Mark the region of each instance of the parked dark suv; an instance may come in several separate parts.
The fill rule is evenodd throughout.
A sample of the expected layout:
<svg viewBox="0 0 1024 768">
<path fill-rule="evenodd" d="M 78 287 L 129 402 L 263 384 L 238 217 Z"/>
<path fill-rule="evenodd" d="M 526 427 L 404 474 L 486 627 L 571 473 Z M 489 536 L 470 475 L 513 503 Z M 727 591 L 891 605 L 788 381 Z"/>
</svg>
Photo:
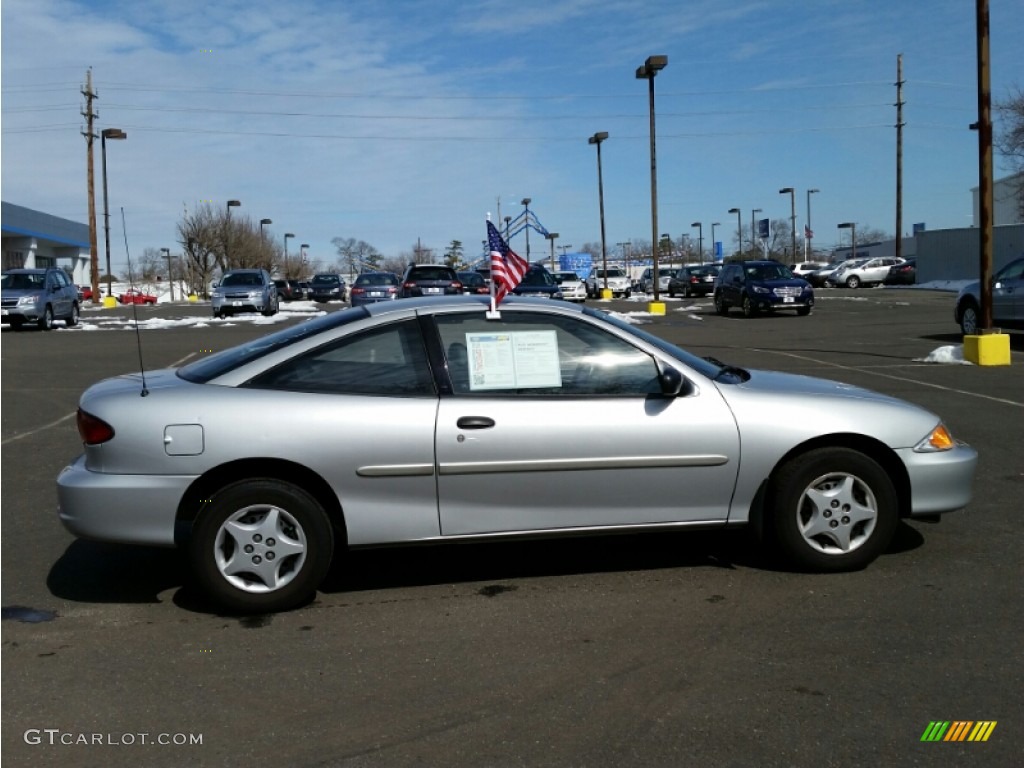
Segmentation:
<svg viewBox="0 0 1024 768">
<path fill-rule="evenodd" d="M 769 261 L 750 261 L 725 264 L 716 281 L 714 292 L 714 303 L 718 314 L 726 315 L 732 306 L 741 307 L 744 316 L 751 317 L 762 311 L 795 310 L 799 316 L 809 315 L 814 304 L 814 291 L 806 280 L 795 277 L 788 267 L 778 262 Z"/>
<path fill-rule="evenodd" d="M 463 285 L 454 268 L 444 265 L 420 264 L 410 264 L 406 269 L 401 280 L 400 293 L 400 298 L 463 293 Z"/>
<path fill-rule="evenodd" d="M 63 319 L 67 327 L 75 326 L 79 319 L 79 291 L 62 269 L 54 267 L 43 269 L 12 269 L 4 271 L 2 277 L 2 323 L 12 325 L 16 330 L 26 323 L 33 323 L 43 330 L 50 330 L 55 320 Z"/>
</svg>

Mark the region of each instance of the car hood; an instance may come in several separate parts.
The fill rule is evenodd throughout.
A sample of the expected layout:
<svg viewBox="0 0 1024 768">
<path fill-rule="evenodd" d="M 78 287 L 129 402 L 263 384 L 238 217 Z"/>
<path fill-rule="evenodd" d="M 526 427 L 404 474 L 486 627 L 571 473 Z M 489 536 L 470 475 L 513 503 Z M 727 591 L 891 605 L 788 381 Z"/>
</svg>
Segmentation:
<svg viewBox="0 0 1024 768">
<path fill-rule="evenodd" d="M 798 287 L 802 288 L 808 285 L 807 281 L 801 278 L 776 278 L 778 279 L 759 280 L 751 281 L 756 284 L 771 288 L 786 287 Z"/>
<path fill-rule="evenodd" d="M 837 381 L 801 375 L 751 369 L 749 381 L 738 384 L 719 384 L 718 389 L 729 404 L 743 432 L 748 435 L 758 435 L 765 440 L 790 440 L 797 442 L 828 434 L 870 434 L 893 448 L 913 447 L 940 422 L 939 417 L 927 410 L 909 402 L 860 387 Z"/>
<path fill-rule="evenodd" d="M 976 297 L 980 296 L 980 281 L 973 281 L 963 286 L 958 293 L 958 299 L 966 295 L 970 295 Z"/>
</svg>

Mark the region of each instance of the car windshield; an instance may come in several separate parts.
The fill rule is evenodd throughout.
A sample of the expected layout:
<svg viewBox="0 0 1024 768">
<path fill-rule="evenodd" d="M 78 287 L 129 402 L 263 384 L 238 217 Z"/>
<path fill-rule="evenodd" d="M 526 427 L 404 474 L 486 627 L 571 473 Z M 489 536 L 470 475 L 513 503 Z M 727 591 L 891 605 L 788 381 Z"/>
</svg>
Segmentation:
<svg viewBox="0 0 1024 768">
<path fill-rule="evenodd" d="M 391 285 L 395 285 L 397 282 L 396 278 L 392 275 L 384 273 L 378 274 L 362 274 L 357 277 L 355 283 L 356 286 Z"/>
<path fill-rule="evenodd" d="M 356 307 L 324 315 L 212 355 L 178 369 L 177 375 L 185 380 L 196 383 L 204 383 L 281 348 L 320 333 L 355 321 L 366 317 L 368 313 L 364 307 Z"/>
<path fill-rule="evenodd" d="M 788 279 L 793 277 L 792 272 L 785 266 L 781 264 L 759 264 L 745 267 L 745 273 L 748 278 L 759 280 Z"/>
<path fill-rule="evenodd" d="M 624 276 L 623 270 L 616 268 L 611 268 L 602 273 L 602 270 L 597 270 L 597 276 L 604 276 L 605 273 L 609 278 L 620 277 Z"/>
<path fill-rule="evenodd" d="M 334 285 L 340 282 L 339 276 L 335 275 L 316 275 L 311 282 L 315 285 Z"/>
<path fill-rule="evenodd" d="M 34 273 L 5 273 L 2 277 L 2 289 L 33 289 L 42 288 L 45 282 L 45 275 Z"/>
<path fill-rule="evenodd" d="M 558 284 L 562 284 L 566 282 L 570 282 L 579 281 L 579 278 L 577 274 L 573 272 L 558 272 L 553 274 L 554 279 Z"/>
<path fill-rule="evenodd" d="M 259 286 L 263 284 L 258 273 L 227 273 L 222 279 L 221 286 Z"/>
</svg>

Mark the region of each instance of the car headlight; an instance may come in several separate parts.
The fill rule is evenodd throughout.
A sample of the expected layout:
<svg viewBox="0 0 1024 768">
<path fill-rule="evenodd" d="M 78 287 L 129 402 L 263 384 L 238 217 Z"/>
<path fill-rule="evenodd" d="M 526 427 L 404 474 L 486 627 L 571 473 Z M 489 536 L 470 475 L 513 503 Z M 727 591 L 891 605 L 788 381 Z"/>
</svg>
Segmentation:
<svg viewBox="0 0 1024 768">
<path fill-rule="evenodd" d="M 263 291 L 248 291 L 248 298 L 251 300 L 257 300 L 262 299 L 263 295 Z"/>
<path fill-rule="evenodd" d="M 755 285 L 750 287 L 754 293 L 761 294 L 767 294 L 771 292 L 768 288 L 761 286 Z"/>
<path fill-rule="evenodd" d="M 954 448 L 956 443 L 951 434 L 944 424 L 939 423 L 933 430 L 914 447 L 914 452 L 938 452 L 950 450 Z"/>
<path fill-rule="evenodd" d="M 33 294 L 20 297 L 18 301 L 18 306 L 33 306 L 41 301 L 41 295 L 37 295 Z"/>
</svg>

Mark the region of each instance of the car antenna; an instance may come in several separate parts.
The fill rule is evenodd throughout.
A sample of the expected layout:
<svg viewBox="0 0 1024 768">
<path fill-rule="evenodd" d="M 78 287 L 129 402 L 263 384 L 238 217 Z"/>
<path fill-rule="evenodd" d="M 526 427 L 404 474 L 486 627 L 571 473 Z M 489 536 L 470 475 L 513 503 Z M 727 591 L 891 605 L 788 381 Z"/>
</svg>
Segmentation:
<svg viewBox="0 0 1024 768">
<path fill-rule="evenodd" d="M 142 382 L 142 389 L 140 393 L 140 397 L 146 397 L 149 393 L 146 384 L 142 352 L 141 338 L 137 312 L 137 304 L 133 298 L 132 302 L 133 316 L 135 324 L 140 371 Z M 124 210 L 123 206 L 121 207 L 122 227 L 122 231 L 124 239 L 128 266 L 129 286 L 134 295 L 134 282 L 130 256 L 130 252 L 128 244 Z"/>
</svg>

